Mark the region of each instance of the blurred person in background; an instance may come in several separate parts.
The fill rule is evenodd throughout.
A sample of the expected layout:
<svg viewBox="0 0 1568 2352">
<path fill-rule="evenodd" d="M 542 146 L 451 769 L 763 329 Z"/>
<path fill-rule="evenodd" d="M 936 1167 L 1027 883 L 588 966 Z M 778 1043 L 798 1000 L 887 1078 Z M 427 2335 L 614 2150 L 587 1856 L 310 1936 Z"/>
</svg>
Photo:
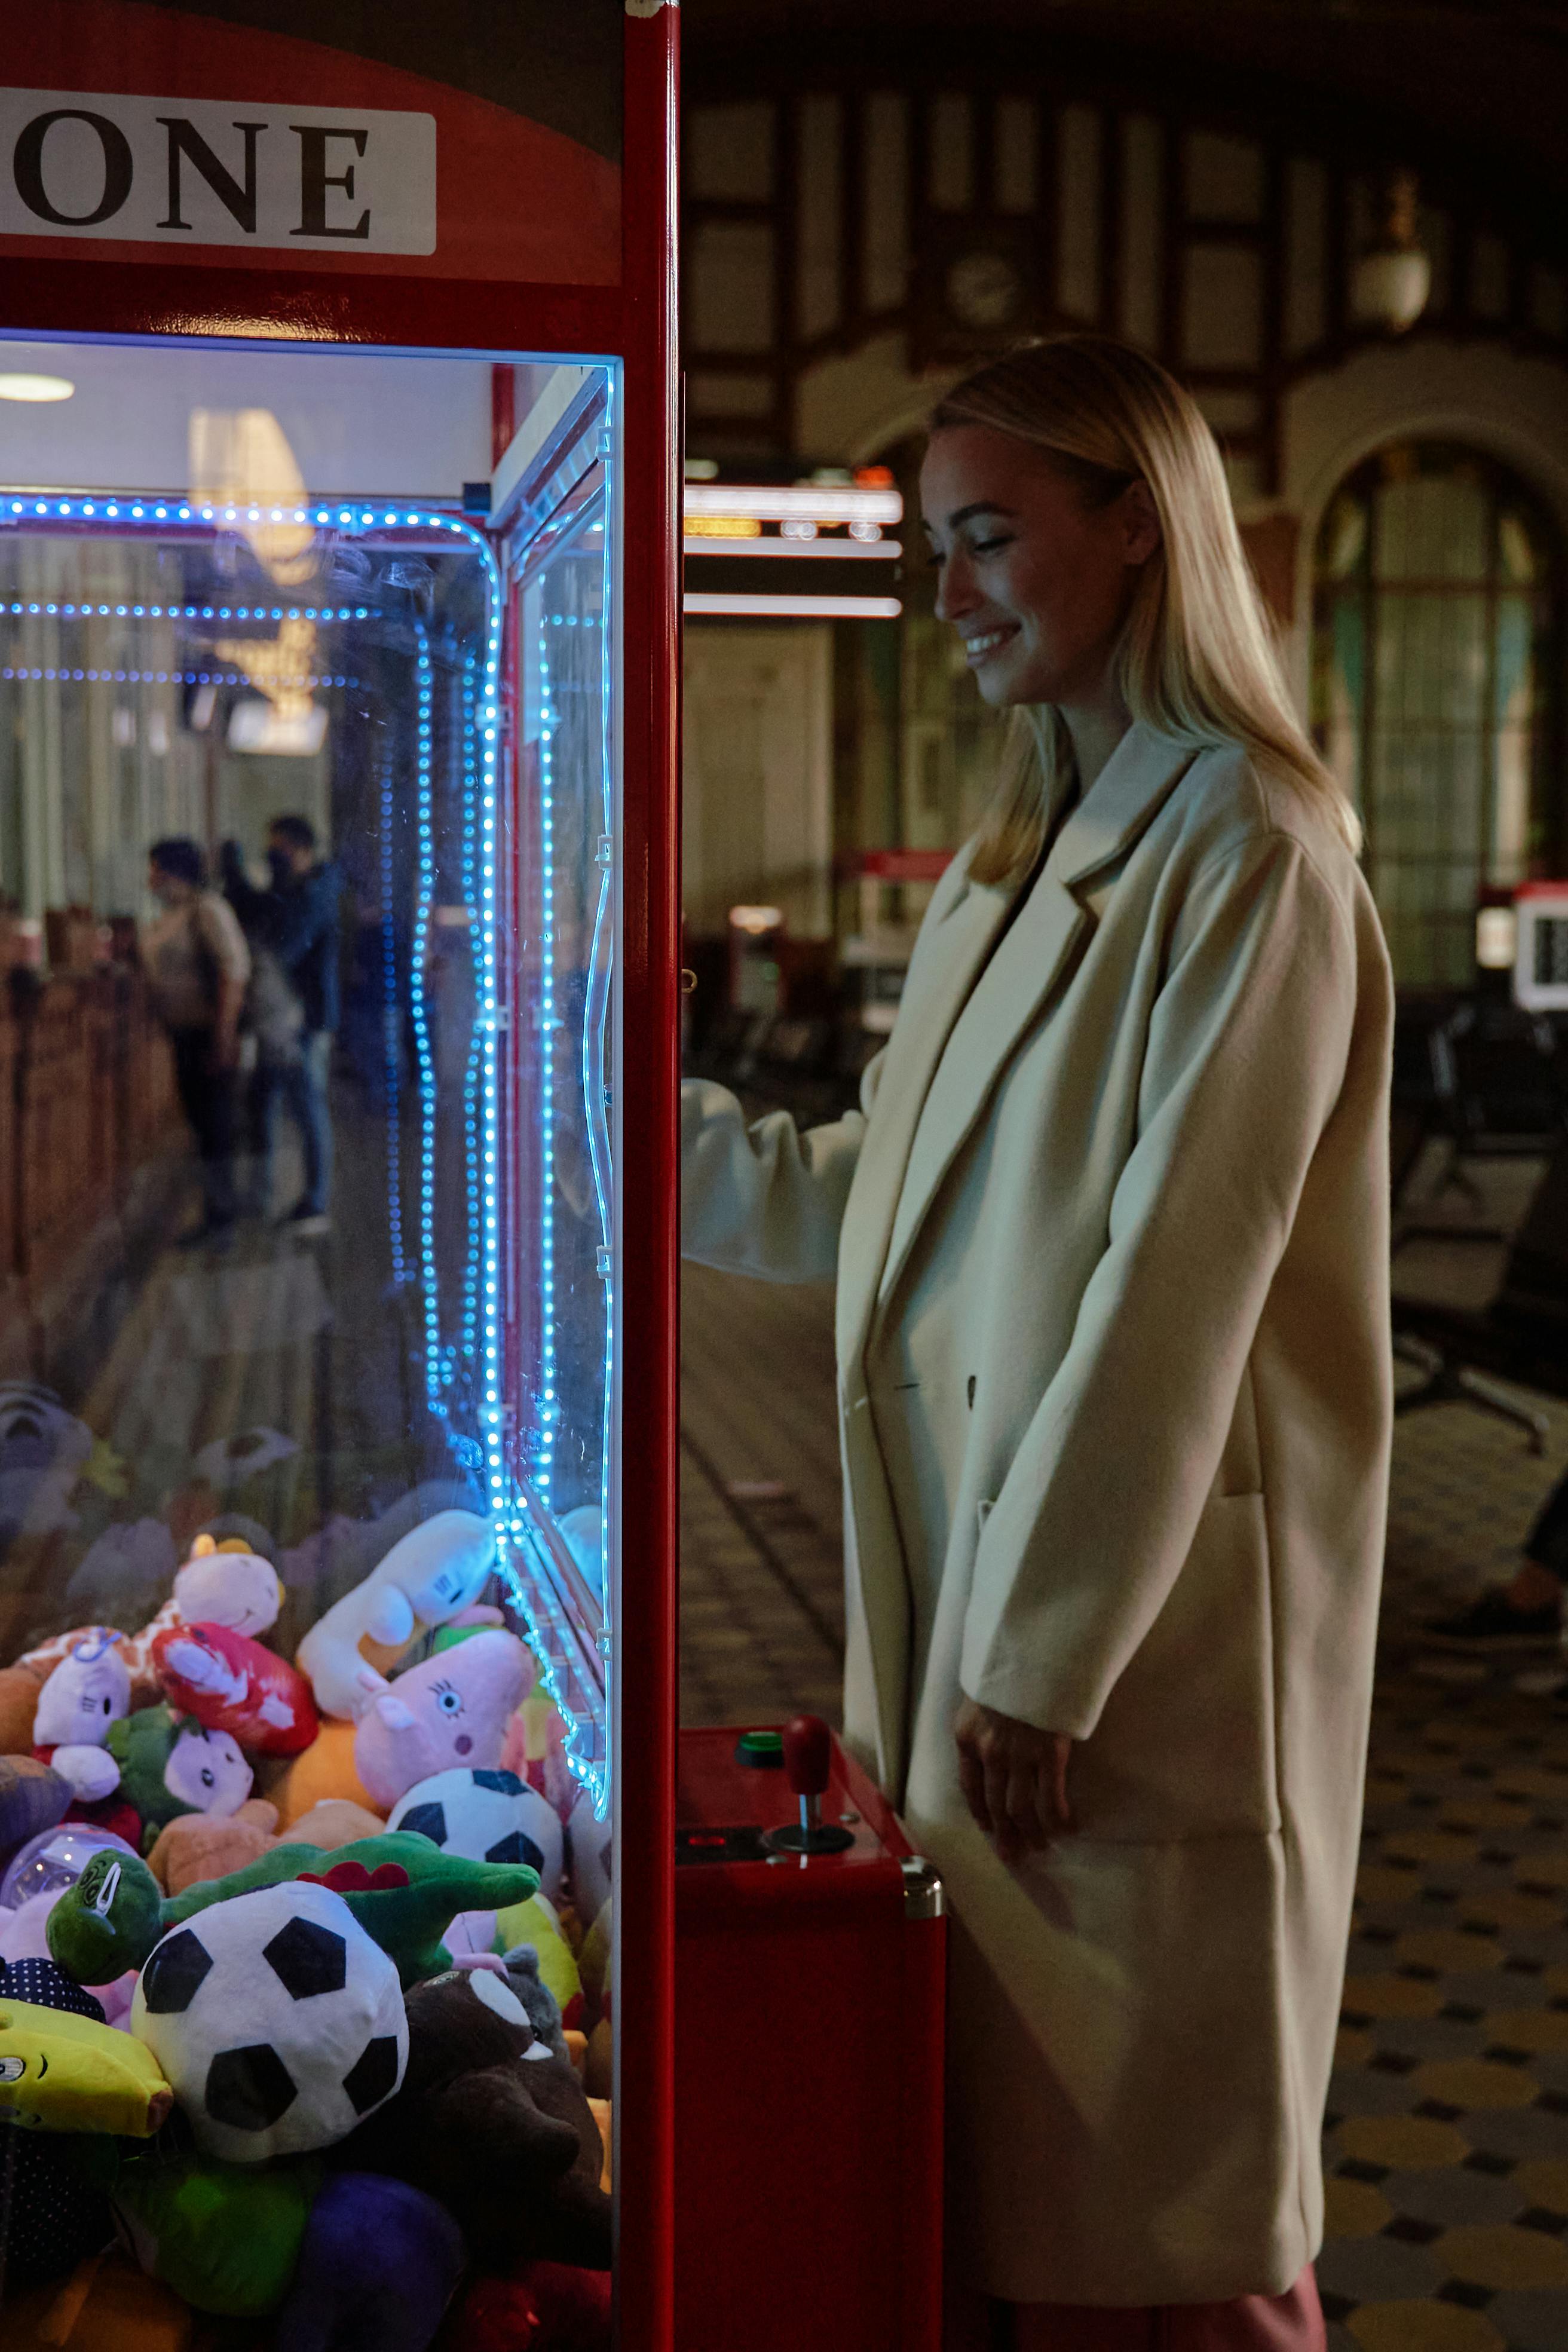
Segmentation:
<svg viewBox="0 0 1568 2352">
<path fill-rule="evenodd" d="M 173 835 L 155 842 L 149 852 L 149 887 L 163 910 L 143 931 L 142 955 L 154 1004 L 170 1035 L 180 1101 L 195 1139 L 202 1169 L 205 1204 L 201 1222 L 184 1240 L 227 1246 L 236 1219 L 235 1160 L 240 1018 L 252 963 L 239 923 L 225 898 L 206 886 L 205 859 L 195 841 Z"/>
<path fill-rule="evenodd" d="M 1295 717 L 1243 552 L 1215 442 L 1192 398 L 1152 359 L 1093 335 L 1024 348 L 962 382 L 934 410 L 921 491 L 940 596 L 985 700 L 1015 713 L 1012 753 L 987 815 L 932 894 L 889 1045 L 866 1075 L 860 1112 L 801 1135 L 782 1111 L 749 1127 L 734 1097 L 702 1080 L 683 1087 L 683 1246 L 705 1263 L 776 1280 L 837 1276 L 840 1428 L 847 1488 L 846 1734 L 942 1874 L 952 1904 L 949 2014 L 950 2345 L 1033 2352 L 1322 2352 L 1325 2326 L 1310 2264 L 1322 2237 L 1321 2120 L 1335 2039 L 1359 1838 L 1392 1428 L 1386 1170 L 1392 984 L 1351 807 Z"/>
<path fill-rule="evenodd" d="M 300 1135 L 304 1158 L 304 1191 L 280 1222 L 299 1234 L 316 1234 L 328 1231 L 333 1146 L 328 1088 L 331 1049 L 340 1010 L 339 945 L 341 880 L 334 863 L 319 856 L 316 828 L 302 815 L 285 814 L 268 825 L 266 853 L 271 883 L 263 890 L 251 884 L 237 843 L 225 843 L 223 856 L 225 891 L 258 957 L 266 959 L 268 988 L 257 1019 L 258 1050 L 253 1110 L 258 1140 L 258 1206 L 269 1203 L 279 1108 L 286 1107 Z M 298 1013 L 276 999 L 275 974 L 291 993 Z"/>
</svg>

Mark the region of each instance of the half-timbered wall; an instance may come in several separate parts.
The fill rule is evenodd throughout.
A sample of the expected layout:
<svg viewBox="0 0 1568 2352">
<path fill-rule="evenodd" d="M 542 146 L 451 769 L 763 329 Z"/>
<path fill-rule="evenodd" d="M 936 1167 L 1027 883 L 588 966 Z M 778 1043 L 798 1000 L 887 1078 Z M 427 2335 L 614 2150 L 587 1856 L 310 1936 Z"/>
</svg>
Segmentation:
<svg viewBox="0 0 1568 2352">
<path fill-rule="evenodd" d="M 781 96 L 700 94 L 689 109 L 686 152 L 689 445 L 703 455 L 837 461 L 869 453 L 834 436 L 836 412 L 849 440 L 876 429 L 875 379 L 889 394 L 892 428 L 898 382 L 918 386 L 1024 334 L 1076 324 L 1102 327 L 1152 351 L 1193 386 L 1225 447 L 1238 503 L 1270 498 L 1282 488 L 1281 407 L 1290 384 L 1377 339 L 1350 316 L 1349 270 L 1371 227 L 1384 156 L 1279 127 L 1250 131 L 1230 119 L 1065 88 L 1041 75 L 966 88 L 899 87 L 890 73 L 887 87 L 807 85 Z M 1568 354 L 1568 280 L 1547 225 L 1486 215 L 1460 172 L 1423 171 L 1422 237 L 1433 261 L 1433 293 L 1417 335 L 1479 339 L 1559 360 Z M 858 376 L 834 362 L 870 352 Z"/>
</svg>

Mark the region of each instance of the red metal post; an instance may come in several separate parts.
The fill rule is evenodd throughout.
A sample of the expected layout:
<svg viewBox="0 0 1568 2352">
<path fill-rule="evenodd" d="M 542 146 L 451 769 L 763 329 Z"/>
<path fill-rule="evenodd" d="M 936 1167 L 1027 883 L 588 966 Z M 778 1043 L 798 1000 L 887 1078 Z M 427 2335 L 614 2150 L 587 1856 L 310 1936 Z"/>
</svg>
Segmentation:
<svg viewBox="0 0 1568 2352">
<path fill-rule="evenodd" d="M 675 351 L 678 12 L 666 5 L 626 17 L 624 282 L 626 289 L 625 478 L 634 494 L 625 530 L 623 707 L 626 866 L 622 876 L 624 1024 L 621 1072 L 623 1573 L 617 1640 L 616 1924 L 617 2336 L 621 2352 L 669 2352 L 673 2345 L 673 1874 L 676 1753 L 679 1090 L 678 539 L 679 488 Z"/>
</svg>

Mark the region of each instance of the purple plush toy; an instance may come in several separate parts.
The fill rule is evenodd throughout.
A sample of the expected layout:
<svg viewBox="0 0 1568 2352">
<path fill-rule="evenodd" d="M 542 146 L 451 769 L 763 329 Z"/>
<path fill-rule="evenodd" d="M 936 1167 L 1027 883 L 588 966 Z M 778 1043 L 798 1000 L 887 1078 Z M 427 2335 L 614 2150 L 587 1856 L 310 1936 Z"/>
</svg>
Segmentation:
<svg viewBox="0 0 1568 2352">
<path fill-rule="evenodd" d="M 291 2291 L 276 2321 L 275 2352 L 426 2352 L 467 2263 L 460 2229 L 443 2205 L 418 2189 L 387 2176 L 347 2171 L 328 2177 L 311 2210 Z"/>
</svg>

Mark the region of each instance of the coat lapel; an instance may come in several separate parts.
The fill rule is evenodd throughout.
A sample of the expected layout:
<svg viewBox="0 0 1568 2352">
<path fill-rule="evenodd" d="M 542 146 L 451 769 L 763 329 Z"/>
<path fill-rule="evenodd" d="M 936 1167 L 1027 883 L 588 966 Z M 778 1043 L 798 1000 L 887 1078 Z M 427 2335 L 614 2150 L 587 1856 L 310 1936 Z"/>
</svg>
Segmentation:
<svg viewBox="0 0 1568 2352">
<path fill-rule="evenodd" d="M 1130 730 L 1084 800 L 1064 824 L 1044 871 L 977 983 L 949 1013 L 922 1076 L 919 1102 L 900 1105 L 910 1129 L 871 1316 L 889 1302 L 950 1168 L 973 1130 L 1015 1048 L 1077 961 L 1095 920 L 1076 887 L 1123 858 L 1195 756 L 1194 750 L 1138 725 Z M 970 957 L 963 971 L 966 992 L 978 958 Z M 983 935 L 987 945 L 996 928 L 993 919 Z M 883 1087 L 896 1076 L 889 1064 Z"/>
<path fill-rule="evenodd" d="M 952 903 L 923 933 L 910 971 L 841 1227 L 836 1323 L 838 1361 L 846 1369 L 858 1361 L 867 1339 L 910 1152 L 926 1097 L 952 1025 L 960 1014 L 1009 902 L 1005 893 L 960 880 Z"/>
</svg>

